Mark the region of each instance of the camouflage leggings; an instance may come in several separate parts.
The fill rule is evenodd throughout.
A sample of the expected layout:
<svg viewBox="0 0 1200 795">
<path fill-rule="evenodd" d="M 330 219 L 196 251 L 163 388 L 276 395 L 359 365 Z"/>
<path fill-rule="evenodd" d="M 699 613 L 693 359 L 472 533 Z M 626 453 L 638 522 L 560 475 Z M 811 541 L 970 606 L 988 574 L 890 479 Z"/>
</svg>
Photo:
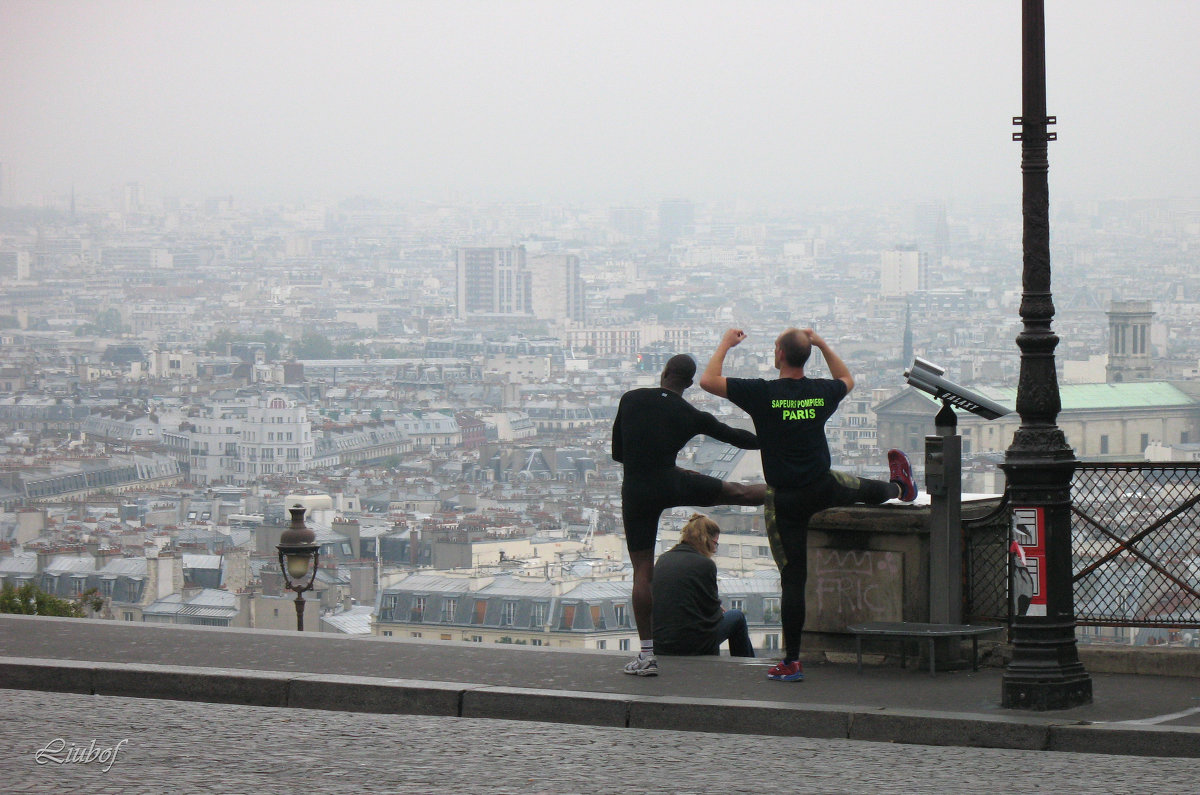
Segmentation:
<svg viewBox="0 0 1200 795">
<path fill-rule="evenodd" d="M 820 479 L 800 489 L 793 490 L 768 488 L 764 507 L 766 530 L 772 554 L 780 572 L 781 592 L 781 618 L 786 659 L 798 659 L 806 611 L 805 590 L 807 575 L 807 532 L 809 521 L 814 514 L 828 508 L 859 503 L 880 504 L 896 496 L 894 486 L 889 482 L 864 479 L 841 472 L 831 471 Z"/>
</svg>

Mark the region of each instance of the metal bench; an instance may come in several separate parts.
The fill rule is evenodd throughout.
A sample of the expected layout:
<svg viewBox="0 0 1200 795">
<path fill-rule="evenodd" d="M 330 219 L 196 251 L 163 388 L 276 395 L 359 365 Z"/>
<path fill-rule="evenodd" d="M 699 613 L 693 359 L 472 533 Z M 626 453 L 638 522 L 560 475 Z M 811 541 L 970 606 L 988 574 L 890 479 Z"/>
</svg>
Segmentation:
<svg viewBox="0 0 1200 795">
<path fill-rule="evenodd" d="M 856 636 L 857 673 L 862 674 L 862 641 L 864 637 L 879 637 L 901 640 L 901 666 L 905 666 L 906 659 L 904 642 L 909 640 L 924 641 L 928 642 L 929 668 L 931 677 L 936 672 L 935 657 L 935 641 L 940 638 L 953 637 L 970 637 L 972 642 L 971 662 L 973 671 L 978 671 L 978 636 L 1003 630 L 1004 626 L 994 625 L 945 624 L 899 622 L 869 622 L 848 626 L 848 631 Z"/>
</svg>

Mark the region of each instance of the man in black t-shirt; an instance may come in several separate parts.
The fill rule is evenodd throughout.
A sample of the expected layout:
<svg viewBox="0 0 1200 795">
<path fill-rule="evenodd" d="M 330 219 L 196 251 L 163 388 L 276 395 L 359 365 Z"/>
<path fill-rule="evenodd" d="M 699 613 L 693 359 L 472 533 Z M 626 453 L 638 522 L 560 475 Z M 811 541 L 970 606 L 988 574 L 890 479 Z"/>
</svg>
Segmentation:
<svg viewBox="0 0 1200 795">
<path fill-rule="evenodd" d="M 642 676 L 657 676 L 657 662 L 653 653 L 652 603 L 653 556 L 660 514 L 667 508 L 683 506 L 711 506 L 720 504 L 763 505 L 766 486 L 729 482 L 678 467 L 675 463 L 677 454 L 692 437 L 702 434 L 743 449 L 758 449 L 760 443 L 753 433 L 723 424 L 711 414 L 695 408 L 683 398 L 683 392 L 692 385 L 697 365 L 690 355 L 678 354 L 667 361 L 660 379 L 660 387 L 635 389 L 622 395 L 613 425 L 611 458 L 623 464 L 622 511 L 627 546 L 633 568 L 632 604 L 641 646 L 639 656 L 624 667 L 625 673 Z"/>
<path fill-rule="evenodd" d="M 746 338 L 740 328 L 727 330 L 699 380 L 703 390 L 727 398 L 751 415 L 760 442 L 764 476 L 768 487 L 765 502 L 765 521 L 771 550 L 780 571 L 781 593 L 781 618 L 785 649 L 784 660 L 769 670 L 768 678 L 784 681 L 803 680 L 799 651 L 805 616 L 805 586 L 807 574 L 807 527 L 812 514 L 827 508 L 858 503 L 877 504 L 896 498 L 910 503 L 917 495 L 907 457 L 900 450 L 889 450 L 890 482 L 870 480 L 830 470 L 831 457 L 823 426 L 855 384 L 847 365 L 814 330 L 789 328 L 775 342 L 775 364 L 780 376 L 775 380 L 727 378 L 722 374 L 726 353 Z M 803 371 L 814 346 L 820 350 L 833 378 L 809 379 Z"/>
</svg>

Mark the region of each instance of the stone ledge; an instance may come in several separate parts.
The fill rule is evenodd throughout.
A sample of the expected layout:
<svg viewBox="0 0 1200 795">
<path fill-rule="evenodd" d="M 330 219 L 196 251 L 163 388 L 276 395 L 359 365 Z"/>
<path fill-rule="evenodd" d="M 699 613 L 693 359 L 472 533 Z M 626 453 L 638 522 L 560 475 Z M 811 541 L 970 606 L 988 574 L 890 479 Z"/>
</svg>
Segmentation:
<svg viewBox="0 0 1200 795">
<path fill-rule="evenodd" d="M 1133 756 L 1200 758 L 1200 728 L 1188 728 L 1125 724 L 1081 724 L 1050 726 L 1049 751 L 1097 753 Z"/>
<path fill-rule="evenodd" d="M 205 668 L 151 664 L 94 663 L 92 674 L 92 691 L 94 695 L 171 699 L 272 707 L 284 707 L 289 705 L 289 676 L 274 672 L 239 669 Z"/>
<path fill-rule="evenodd" d="M 832 739 L 846 739 L 849 735 L 849 715 L 843 707 L 777 704 L 773 702 L 648 696 L 634 699 L 630 705 L 629 726 L 633 728 L 691 730 L 724 733 L 806 737 Z"/>
<path fill-rule="evenodd" d="M 604 726 L 861 740 L 912 744 L 1200 758 L 1200 727 L 1169 727 L 1133 723 L 1056 723 L 1053 715 L 1005 716 L 967 713 L 741 700 L 568 691 L 393 678 L 166 665 L 0 657 L 1 688 L 313 709 L 524 720 Z"/>
<path fill-rule="evenodd" d="M 510 687 L 486 686 L 463 691 L 461 718 L 492 718 L 621 727 L 628 726 L 630 696 L 615 694 L 544 690 Z"/>
<path fill-rule="evenodd" d="M 1182 648 L 1135 646 L 1106 646 L 1077 644 L 1078 655 L 1088 673 L 1109 673 L 1200 678 L 1200 650 Z"/>
<path fill-rule="evenodd" d="M 948 713 L 911 710 L 881 710 L 867 711 L 857 710 L 850 715 L 849 739 L 882 742 L 897 742 L 936 746 L 956 746 L 998 748 L 1022 750 L 1046 750 L 1049 745 L 1050 722 L 1034 718 L 1030 719 L 980 716 L 962 713 Z"/>
<path fill-rule="evenodd" d="M 459 717 L 462 711 L 462 693 L 479 685 L 418 680 L 337 675 L 300 675 L 289 678 L 288 702 L 289 706 L 338 711 Z"/>
</svg>

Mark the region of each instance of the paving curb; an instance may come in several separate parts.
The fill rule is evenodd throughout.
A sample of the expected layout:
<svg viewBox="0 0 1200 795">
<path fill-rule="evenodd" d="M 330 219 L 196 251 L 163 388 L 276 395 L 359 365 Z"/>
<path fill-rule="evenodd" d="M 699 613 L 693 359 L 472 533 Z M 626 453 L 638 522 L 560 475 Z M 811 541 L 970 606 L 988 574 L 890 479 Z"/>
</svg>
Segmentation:
<svg viewBox="0 0 1200 795">
<path fill-rule="evenodd" d="M 930 711 L 790 704 L 756 701 L 631 695 L 493 686 L 466 683 L 149 664 L 103 663 L 49 659 L 0 657 L 0 688 L 358 712 L 524 720 L 617 727 L 822 738 L 912 744 L 1148 756 L 1200 758 L 1200 728 L 1121 724 L 1059 723 L 1044 717 L 1019 718 Z"/>
</svg>

